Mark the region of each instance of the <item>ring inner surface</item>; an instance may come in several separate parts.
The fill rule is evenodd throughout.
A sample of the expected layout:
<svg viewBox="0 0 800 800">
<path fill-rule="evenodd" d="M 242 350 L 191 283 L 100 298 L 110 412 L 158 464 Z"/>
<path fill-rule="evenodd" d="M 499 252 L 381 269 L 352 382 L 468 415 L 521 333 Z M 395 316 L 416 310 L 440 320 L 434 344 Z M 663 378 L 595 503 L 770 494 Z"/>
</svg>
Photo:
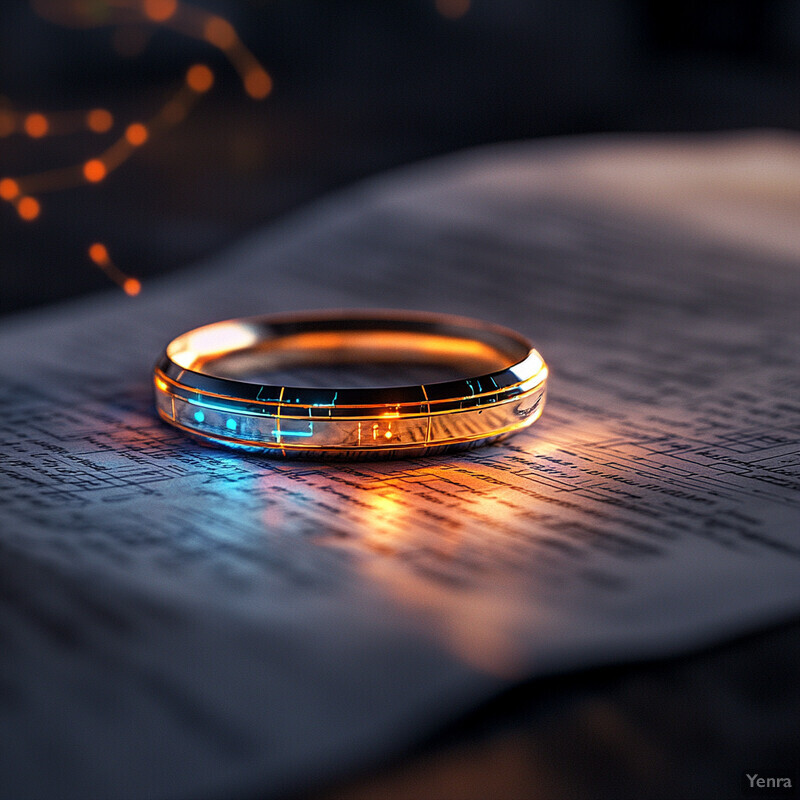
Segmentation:
<svg viewBox="0 0 800 800">
<path fill-rule="evenodd" d="M 431 332 L 375 329 L 363 330 L 327 330 L 305 331 L 270 337 L 243 326 L 241 331 L 222 330 L 214 337 L 214 326 L 185 334 L 173 342 L 169 356 L 181 367 L 215 377 L 251 383 L 304 386 L 310 388 L 375 388 L 424 384 L 471 378 L 505 369 L 525 358 L 528 351 L 523 342 L 489 332 Z"/>
</svg>

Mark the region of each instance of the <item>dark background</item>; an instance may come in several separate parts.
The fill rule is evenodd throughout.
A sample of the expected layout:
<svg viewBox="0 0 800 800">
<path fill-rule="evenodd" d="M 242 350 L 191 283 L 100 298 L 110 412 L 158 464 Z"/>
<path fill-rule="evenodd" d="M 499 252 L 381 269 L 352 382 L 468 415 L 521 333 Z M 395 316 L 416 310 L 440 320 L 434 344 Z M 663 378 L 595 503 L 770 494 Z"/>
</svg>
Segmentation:
<svg viewBox="0 0 800 800">
<path fill-rule="evenodd" d="M 120 134 L 122 124 L 152 115 L 192 62 L 205 61 L 215 68 L 217 83 L 183 124 L 151 142 L 105 181 L 41 196 L 42 212 L 36 222 L 22 222 L 8 203 L 0 202 L 0 314 L 110 287 L 110 282 L 87 258 L 88 245 L 103 240 L 120 268 L 144 281 L 213 253 L 250 230 L 328 191 L 387 168 L 485 142 L 601 131 L 686 131 L 764 126 L 798 129 L 800 120 L 800 2 L 782 0 L 474 0 L 463 18 L 446 19 L 432 0 L 209 0 L 194 4 L 229 18 L 274 79 L 274 93 L 262 103 L 247 98 L 232 68 L 213 47 L 167 30 L 142 27 L 147 46 L 136 56 L 121 57 L 113 46 L 113 29 L 67 29 L 42 20 L 24 0 L 4 0 L 0 7 L 0 95 L 27 112 L 107 106 L 120 123 L 106 138 L 86 133 L 32 140 L 19 134 L 0 139 L 0 177 L 84 161 Z"/>
</svg>

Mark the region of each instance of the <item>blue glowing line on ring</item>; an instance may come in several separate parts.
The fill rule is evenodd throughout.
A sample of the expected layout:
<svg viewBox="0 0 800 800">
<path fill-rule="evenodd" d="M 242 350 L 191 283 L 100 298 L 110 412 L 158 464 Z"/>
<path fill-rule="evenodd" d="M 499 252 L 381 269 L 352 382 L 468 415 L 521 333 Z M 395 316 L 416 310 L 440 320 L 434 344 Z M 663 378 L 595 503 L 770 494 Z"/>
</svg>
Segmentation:
<svg viewBox="0 0 800 800">
<path fill-rule="evenodd" d="M 312 406 L 315 407 L 335 407 L 336 402 L 338 395 L 338 390 L 334 395 L 333 400 L 329 403 L 313 403 Z"/>
<path fill-rule="evenodd" d="M 227 413 L 261 417 L 265 416 L 269 417 L 273 417 L 276 415 L 240 409 L 227 406 L 217 405 L 188 398 L 185 398 L 186 402 L 197 406 Z"/>
</svg>

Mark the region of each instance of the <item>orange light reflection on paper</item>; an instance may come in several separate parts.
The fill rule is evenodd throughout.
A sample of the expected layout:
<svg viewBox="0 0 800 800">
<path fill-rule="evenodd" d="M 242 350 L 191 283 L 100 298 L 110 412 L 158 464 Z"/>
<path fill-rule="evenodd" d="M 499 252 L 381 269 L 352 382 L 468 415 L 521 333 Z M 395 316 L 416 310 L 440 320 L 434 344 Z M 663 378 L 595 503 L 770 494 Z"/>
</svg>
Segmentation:
<svg viewBox="0 0 800 800">
<path fill-rule="evenodd" d="M 325 544 L 365 548 L 377 556 L 356 561 L 366 582 L 400 610 L 416 620 L 415 628 L 428 632 L 434 642 L 473 667 L 490 674 L 506 677 L 518 675 L 523 665 L 517 645 L 521 617 L 535 613 L 522 601 L 524 576 L 510 579 L 499 570 L 489 575 L 482 585 L 437 578 L 439 569 L 446 576 L 471 575 L 473 562 L 492 558 L 491 551 L 500 546 L 503 535 L 491 527 L 482 528 L 478 539 L 470 516 L 476 509 L 499 523 L 513 514 L 494 500 L 494 487 L 484 497 L 476 487 L 480 482 L 445 467 L 429 466 L 416 468 L 384 466 L 374 478 L 363 478 L 356 487 L 349 487 L 360 509 L 358 523 L 348 525 L 353 534 L 350 543 L 333 540 Z M 495 486 L 488 481 L 497 479 L 496 470 L 489 469 L 483 488 Z M 483 466 L 472 459 L 467 466 L 471 473 L 481 473 Z M 507 592 L 496 590 L 500 577 L 508 582 Z M 447 517 L 449 524 L 431 520 Z M 451 490 L 447 495 L 438 493 L 449 486 Z"/>
<path fill-rule="evenodd" d="M 359 499 L 363 499 L 365 510 L 371 520 L 371 524 L 360 527 L 361 533 L 358 544 L 374 552 L 382 554 L 393 554 L 406 549 L 414 544 L 410 539 L 410 529 L 407 523 L 406 506 L 400 499 L 396 489 L 388 485 L 384 488 L 377 488 L 359 492 Z"/>
<path fill-rule="evenodd" d="M 363 586 L 434 643 L 471 667 L 492 675 L 514 678 L 523 673 L 527 654 L 522 650 L 523 631 L 545 630 L 555 622 L 547 605 L 535 600 L 542 585 L 549 586 L 545 564 L 557 564 L 556 556 L 537 547 L 535 520 L 561 514 L 562 505 L 550 505 L 547 495 L 561 491 L 535 479 L 535 468 L 540 456 L 607 439 L 613 434 L 605 421 L 569 426 L 563 431 L 556 420 L 557 439 L 524 432 L 513 438 L 514 450 L 496 450 L 488 460 L 458 455 L 422 466 L 394 463 L 358 464 L 341 472 L 341 483 L 321 470 L 284 470 L 264 480 L 265 516 L 272 534 L 293 535 L 293 508 L 308 508 L 299 521 L 317 525 L 321 534 L 313 539 L 317 546 L 355 552 L 352 562 Z M 532 468 L 518 475 L 522 453 Z M 575 510 L 585 500 L 571 494 Z M 331 521 L 331 532 L 326 536 L 325 513 Z M 547 529 L 548 538 L 561 534 Z M 577 458 L 564 452 L 558 458 Z"/>
<path fill-rule="evenodd" d="M 557 556 L 537 548 L 535 529 L 537 518 L 576 512 L 582 503 L 592 501 L 577 494 L 570 495 L 575 511 L 561 512 L 562 504 L 550 505 L 547 496 L 560 490 L 536 479 L 536 465 L 549 466 L 541 457 L 555 455 L 565 475 L 580 480 L 580 458 L 570 452 L 615 437 L 608 421 L 592 419 L 580 424 L 556 418 L 545 437 L 534 428 L 512 438 L 507 462 L 501 449 L 486 461 L 472 457 L 450 457 L 445 463 L 420 466 L 388 464 L 357 468 L 364 476 L 345 475 L 359 518 L 346 521 L 349 537 L 325 539 L 320 545 L 370 550 L 378 556 L 355 560 L 363 579 L 399 611 L 412 617 L 418 630 L 428 631 L 431 639 L 468 664 L 487 673 L 512 678 L 524 670 L 525 654 L 520 647 L 523 630 L 544 629 L 552 623 L 547 608 L 533 601 L 541 578 L 536 565 L 557 564 Z M 331 502 L 324 490 L 329 480 L 324 475 L 306 479 L 318 482 L 320 502 Z M 587 475 L 589 492 L 606 478 Z M 520 457 L 529 461 L 530 469 L 518 474 Z M 561 535 L 548 529 L 548 537 Z M 575 461 L 575 469 L 565 465 Z"/>
</svg>

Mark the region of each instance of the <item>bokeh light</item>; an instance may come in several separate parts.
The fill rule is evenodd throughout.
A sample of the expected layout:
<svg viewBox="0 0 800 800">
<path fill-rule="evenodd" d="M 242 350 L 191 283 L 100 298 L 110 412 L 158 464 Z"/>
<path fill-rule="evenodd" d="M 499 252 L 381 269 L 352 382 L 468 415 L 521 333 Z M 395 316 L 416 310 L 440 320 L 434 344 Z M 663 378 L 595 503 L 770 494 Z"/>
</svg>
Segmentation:
<svg viewBox="0 0 800 800">
<path fill-rule="evenodd" d="M 223 52 L 240 77 L 244 91 L 252 98 L 261 100 L 272 92 L 272 78 L 243 43 L 232 24 L 217 14 L 178 0 L 117 0 L 113 2 L 73 0 L 32 0 L 31 9 L 49 22 L 71 28 L 112 27 L 112 46 L 118 54 L 130 57 L 139 54 L 150 39 L 153 28 L 163 27 L 213 46 Z M 77 187 L 83 183 L 98 184 L 158 134 L 183 121 L 201 96 L 209 91 L 215 83 L 215 74 L 206 64 L 198 63 L 189 67 L 181 87 L 173 92 L 149 120 L 128 122 L 121 135 L 104 150 L 88 157 L 81 163 L 29 174 L 4 177 L 0 183 L 0 199 L 12 205 L 21 219 L 31 222 L 41 214 L 40 202 L 31 195 Z M 0 97 L 0 138 L 21 132 L 34 139 L 89 131 L 96 134 L 104 134 L 112 130 L 116 121 L 111 109 L 97 107 L 84 111 L 20 112 L 6 97 Z M 96 243 L 89 248 L 90 258 L 130 296 L 137 295 L 141 288 L 140 281 L 124 274 L 112 262 L 103 245 Z M 119 46 L 128 33 L 138 42 L 136 47 Z"/>
<path fill-rule="evenodd" d="M 205 93 L 213 86 L 214 76 L 210 68 L 204 64 L 195 64 L 188 69 L 186 76 L 186 83 L 194 92 L 201 93 Z"/>
<path fill-rule="evenodd" d="M 146 17 L 155 22 L 164 22 L 174 16 L 177 10 L 178 6 L 177 0 L 144 0 L 143 6 L 143 10 Z"/>
<path fill-rule="evenodd" d="M 31 113 L 25 118 L 24 125 L 25 132 L 32 138 L 40 138 L 45 136 L 48 132 L 50 127 L 47 117 L 40 113 Z"/>
<path fill-rule="evenodd" d="M 0 182 L 0 199 L 8 201 L 14 200 L 20 194 L 19 186 L 17 182 L 10 178 L 3 178 Z"/>
<path fill-rule="evenodd" d="M 99 108 L 88 111 L 86 117 L 86 124 L 89 129 L 96 133 L 104 133 L 108 131 L 113 127 L 114 119 L 112 114 L 107 109 Z"/>
<path fill-rule="evenodd" d="M 266 71 L 260 68 L 256 67 L 246 73 L 244 80 L 245 89 L 250 96 L 255 99 L 264 99 L 272 92 L 272 79 Z"/>
<path fill-rule="evenodd" d="M 107 176 L 107 169 L 104 163 L 98 159 L 91 159 L 84 164 L 83 173 L 86 180 L 94 183 L 102 181 Z"/>
<path fill-rule="evenodd" d="M 149 136 L 149 132 L 146 126 L 141 123 L 133 123 L 126 128 L 125 137 L 129 144 L 135 147 L 140 146 L 146 142 Z"/>
<path fill-rule="evenodd" d="M 39 217 L 41 209 L 39 202 L 35 198 L 28 196 L 20 198 L 17 204 L 17 211 L 20 218 L 26 221 L 31 221 Z"/>
</svg>

